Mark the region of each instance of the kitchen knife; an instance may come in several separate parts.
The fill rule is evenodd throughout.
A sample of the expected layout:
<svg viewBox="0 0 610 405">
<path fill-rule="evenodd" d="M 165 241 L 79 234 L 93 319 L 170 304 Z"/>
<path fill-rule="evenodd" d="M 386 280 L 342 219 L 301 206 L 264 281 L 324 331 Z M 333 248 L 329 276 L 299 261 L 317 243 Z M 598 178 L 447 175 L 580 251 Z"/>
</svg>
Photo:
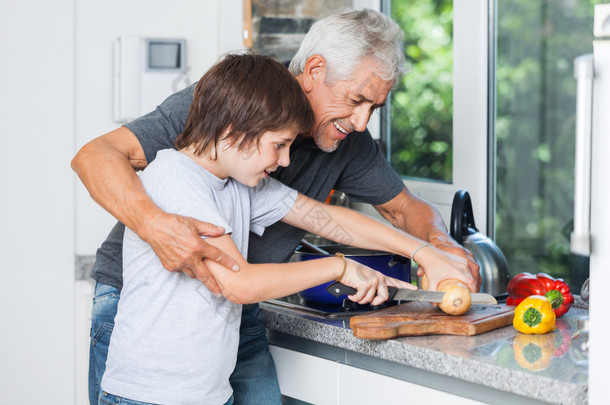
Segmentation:
<svg viewBox="0 0 610 405">
<path fill-rule="evenodd" d="M 389 300 L 406 301 L 413 301 L 437 303 L 441 303 L 445 293 L 441 292 L 425 290 L 414 290 L 398 288 L 392 286 L 388 286 Z M 358 291 L 351 287 L 338 282 L 334 282 L 327 287 L 328 292 L 336 297 L 343 295 L 350 295 L 354 294 Z M 483 293 L 470 293 L 471 299 L 471 304 L 497 304 L 496 300 L 492 295 Z"/>
</svg>

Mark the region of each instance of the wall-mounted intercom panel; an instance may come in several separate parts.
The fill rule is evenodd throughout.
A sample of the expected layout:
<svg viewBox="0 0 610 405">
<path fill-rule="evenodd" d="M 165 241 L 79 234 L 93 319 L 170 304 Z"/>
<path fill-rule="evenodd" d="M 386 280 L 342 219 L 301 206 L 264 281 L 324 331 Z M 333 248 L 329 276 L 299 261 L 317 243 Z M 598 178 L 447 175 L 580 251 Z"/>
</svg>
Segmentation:
<svg viewBox="0 0 610 405">
<path fill-rule="evenodd" d="M 115 121 L 124 123 L 136 118 L 153 110 L 168 96 L 188 86 L 188 82 L 186 62 L 186 40 L 182 39 L 160 38 L 147 38 L 131 36 L 122 36 L 115 41 L 114 92 L 114 108 L 113 117 Z"/>
</svg>

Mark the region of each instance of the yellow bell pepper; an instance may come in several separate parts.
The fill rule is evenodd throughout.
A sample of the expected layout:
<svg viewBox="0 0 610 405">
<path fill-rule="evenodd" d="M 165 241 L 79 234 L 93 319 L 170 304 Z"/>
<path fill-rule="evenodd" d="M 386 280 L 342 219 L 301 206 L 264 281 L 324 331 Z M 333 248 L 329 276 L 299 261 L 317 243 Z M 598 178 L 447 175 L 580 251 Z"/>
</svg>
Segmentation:
<svg viewBox="0 0 610 405">
<path fill-rule="evenodd" d="M 543 334 L 555 329 L 555 321 L 556 317 L 548 300 L 543 296 L 532 295 L 525 299 L 516 307 L 513 322 L 513 326 L 519 331 L 523 333 L 538 334 Z"/>
</svg>

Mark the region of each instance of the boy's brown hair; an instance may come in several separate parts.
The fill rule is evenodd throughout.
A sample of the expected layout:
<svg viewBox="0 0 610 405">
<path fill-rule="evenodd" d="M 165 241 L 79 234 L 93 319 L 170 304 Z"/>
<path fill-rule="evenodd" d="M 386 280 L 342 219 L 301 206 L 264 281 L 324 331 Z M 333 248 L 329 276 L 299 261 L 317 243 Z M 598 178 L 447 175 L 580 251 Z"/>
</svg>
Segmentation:
<svg viewBox="0 0 610 405">
<path fill-rule="evenodd" d="M 237 148 L 244 149 L 257 144 L 264 132 L 289 129 L 301 134 L 310 133 L 314 123 L 314 115 L 308 100 L 294 76 L 280 63 L 270 57 L 253 53 L 227 55 L 206 72 L 196 86 L 184 130 L 177 138 L 175 143 L 177 150 L 193 145 L 197 155 L 209 150 L 215 159 L 215 147 L 225 131 L 231 129 L 226 138 L 232 138 L 232 143 L 244 135 Z"/>
</svg>

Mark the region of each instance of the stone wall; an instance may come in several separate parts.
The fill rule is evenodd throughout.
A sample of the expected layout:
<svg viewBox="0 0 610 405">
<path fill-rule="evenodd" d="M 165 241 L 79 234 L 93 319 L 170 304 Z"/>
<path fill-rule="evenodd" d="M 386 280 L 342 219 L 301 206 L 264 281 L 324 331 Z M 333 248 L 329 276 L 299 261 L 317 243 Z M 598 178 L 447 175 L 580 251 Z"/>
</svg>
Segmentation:
<svg viewBox="0 0 610 405">
<path fill-rule="evenodd" d="M 290 60 L 296 52 L 303 38 L 315 20 L 342 8 L 350 8 L 353 0 L 252 0 L 252 21 L 253 49 L 259 52 L 273 57 L 280 61 Z"/>
</svg>

